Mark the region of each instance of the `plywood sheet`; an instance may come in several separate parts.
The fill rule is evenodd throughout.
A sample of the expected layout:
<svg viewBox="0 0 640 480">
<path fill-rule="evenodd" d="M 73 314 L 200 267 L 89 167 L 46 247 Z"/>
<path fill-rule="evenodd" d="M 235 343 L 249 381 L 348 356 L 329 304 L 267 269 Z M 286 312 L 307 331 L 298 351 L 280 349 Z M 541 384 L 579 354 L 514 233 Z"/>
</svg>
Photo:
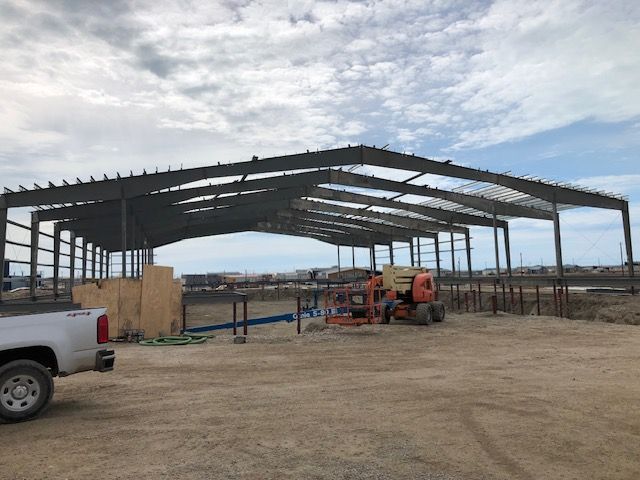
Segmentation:
<svg viewBox="0 0 640 480">
<path fill-rule="evenodd" d="M 141 297 L 140 328 L 145 330 L 145 337 L 152 337 L 162 335 L 169 335 L 172 330 L 172 323 L 180 320 L 176 316 L 176 309 L 172 307 L 172 291 L 174 287 L 173 278 L 173 268 L 153 265 L 145 265 L 143 269 L 143 275 Z"/>
</svg>

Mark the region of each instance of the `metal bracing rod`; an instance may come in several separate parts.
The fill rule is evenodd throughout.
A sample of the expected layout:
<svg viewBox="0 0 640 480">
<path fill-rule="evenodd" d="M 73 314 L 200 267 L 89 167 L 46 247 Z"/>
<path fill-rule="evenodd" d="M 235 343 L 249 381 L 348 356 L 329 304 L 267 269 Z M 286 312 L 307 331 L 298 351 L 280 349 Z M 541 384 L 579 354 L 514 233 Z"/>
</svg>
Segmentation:
<svg viewBox="0 0 640 480">
<path fill-rule="evenodd" d="M 552 205 L 553 209 L 554 217 L 554 237 L 555 245 L 556 267 L 556 277 L 564 277 L 562 254 L 561 240 L 560 225 L 560 221 L 558 212 L 557 207 L 557 203 L 554 201 Z"/>
<path fill-rule="evenodd" d="M 436 264 L 437 276 L 440 277 L 441 275 L 440 258 L 439 239 L 437 235 L 434 240 L 434 247 L 436 260 Z M 453 248 L 453 244 L 452 244 L 452 250 Z"/>
<path fill-rule="evenodd" d="M 54 247 L 53 260 L 54 264 L 53 271 L 53 288 L 54 298 L 59 296 L 59 279 L 60 257 L 61 233 L 60 227 L 56 222 L 54 225 Z"/>
<path fill-rule="evenodd" d="M 498 235 L 497 222 L 496 215 L 494 212 L 493 216 L 494 222 L 493 226 L 494 238 L 495 255 L 496 265 L 496 277 L 499 278 L 501 277 L 500 266 L 499 250 Z"/>
<path fill-rule="evenodd" d="M 121 250 L 122 254 L 121 259 L 121 276 L 126 279 L 126 265 L 127 225 L 127 202 L 122 193 L 121 204 Z"/>
<path fill-rule="evenodd" d="M 507 268 L 507 276 L 510 277 L 512 276 L 511 258 L 510 245 L 508 222 L 505 222 L 505 226 L 503 228 L 503 232 L 505 248 L 505 252 Z"/>
<path fill-rule="evenodd" d="M 629 213 L 628 202 L 625 202 L 623 207 L 621 211 L 622 215 L 624 235 L 625 239 L 625 243 L 627 256 L 628 270 L 629 276 L 634 276 L 634 268 L 632 247 L 632 243 L 630 222 Z"/>
<path fill-rule="evenodd" d="M 39 247 L 38 249 L 39 241 L 39 228 L 40 224 L 37 212 L 32 212 L 31 217 L 31 232 L 30 255 L 30 294 L 33 299 L 36 299 L 37 277 L 38 255 Z"/>
<path fill-rule="evenodd" d="M 470 236 L 468 228 L 465 234 L 465 246 L 467 258 L 468 275 L 470 278 L 473 276 L 471 260 L 471 253 Z M 452 248 L 453 250 L 453 246 L 452 244 Z"/>
</svg>

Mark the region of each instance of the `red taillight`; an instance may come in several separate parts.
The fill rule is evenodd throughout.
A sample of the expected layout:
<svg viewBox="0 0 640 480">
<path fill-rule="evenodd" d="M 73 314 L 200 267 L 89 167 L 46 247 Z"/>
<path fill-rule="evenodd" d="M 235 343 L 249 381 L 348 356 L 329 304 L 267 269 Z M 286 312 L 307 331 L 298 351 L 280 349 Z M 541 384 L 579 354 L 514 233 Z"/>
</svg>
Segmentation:
<svg viewBox="0 0 640 480">
<path fill-rule="evenodd" d="M 98 318 L 97 323 L 97 343 L 102 344 L 108 342 L 109 338 L 109 328 L 108 319 L 107 315 L 103 315 Z"/>
</svg>

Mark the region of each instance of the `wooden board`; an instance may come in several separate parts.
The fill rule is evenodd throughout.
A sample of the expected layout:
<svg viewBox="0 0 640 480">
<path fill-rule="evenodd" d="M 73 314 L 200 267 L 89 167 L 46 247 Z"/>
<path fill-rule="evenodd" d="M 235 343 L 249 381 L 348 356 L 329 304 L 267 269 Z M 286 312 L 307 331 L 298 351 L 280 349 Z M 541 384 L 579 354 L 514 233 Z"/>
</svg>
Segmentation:
<svg viewBox="0 0 640 480">
<path fill-rule="evenodd" d="M 145 330 L 145 337 L 152 337 L 171 334 L 173 328 L 175 330 L 175 325 L 179 325 L 181 314 L 177 314 L 177 308 L 172 306 L 173 300 L 176 296 L 172 293 L 174 289 L 173 274 L 173 268 L 153 265 L 145 265 L 143 269 L 140 321 L 140 328 Z"/>
</svg>

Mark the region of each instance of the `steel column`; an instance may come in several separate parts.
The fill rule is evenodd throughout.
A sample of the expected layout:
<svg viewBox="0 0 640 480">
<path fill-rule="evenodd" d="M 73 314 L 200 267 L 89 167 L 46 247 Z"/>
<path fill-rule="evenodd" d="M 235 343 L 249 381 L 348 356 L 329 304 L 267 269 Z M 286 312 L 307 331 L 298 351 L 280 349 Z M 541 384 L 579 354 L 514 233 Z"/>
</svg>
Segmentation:
<svg viewBox="0 0 640 480">
<path fill-rule="evenodd" d="M 434 240 L 434 245 L 436 261 L 436 267 L 437 277 L 441 277 L 440 257 L 439 242 L 439 238 L 437 234 Z"/>
<path fill-rule="evenodd" d="M 352 246 L 352 264 L 353 274 L 355 277 L 355 248 L 353 244 Z"/>
<path fill-rule="evenodd" d="M 510 277 L 512 276 L 511 260 L 510 249 L 509 231 L 507 222 L 506 221 L 503 228 L 503 232 L 505 247 L 505 252 L 507 267 L 507 276 Z"/>
<path fill-rule="evenodd" d="M 337 251 L 338 269 L 338 278 L 340 279 L 342 278 L 341 271 L 340 251 L 340 245 L 336 245 L 337 247 Z"/>
<path fill-rule="evenodd" d="M 97 246 L 93 241 L 92 244 L 92 253 L 91 274 L 91 279 L 95 281 L 96 275 L 96 260 Z"/>
<path fill-rule="evenodd" d="M 389 260 L 391 265 L 394 265 L 394 261 L 393 246 L 393 242 L 390 242 L 389 245 L 389 256 L 390 260 Z"/>
<path fill-rule="evenodd" d="M 36 297 L 38 257 L 39 235 L 39 223 L 37 212 L 32 212 L 31 217 L 31 227 L 30 234 L 31 232 L 30 255 L 30 294 L 33 299 Z"/>
<path fill-rule="evenodd" d="M 373 273 L 375 276 L 375 272 L 377 271 L 377 265 L 375 248 L 375 244 L 373 244 L 373 245 L 371 248 L 372 255 L 373 269 Z"/>
<path fill-rule="evenodd" d="M 420 237 L 417 237 L 417 263 L 420 268 L 421 264 L 421 248 L 420 241 L 421 241 Z"/>
<path fill-rule="evenodd" d="M 470 234 L 469 229 L 466 229 L 465 234 L 465 243 L 467 259 L 468 273 L 469 278 L 473 277 L 472 273 L 471 254 L 470 238 Z"/>
<path fill-rule="evenodd" d="M 86 281 L 87 277 L 87 248 L 88 242 L 86 236 L 82 238 L 82 283 L 83 285 Z"/>
<path fill-rule="evenodd" d="M 4 264 L 5 256 L 6 240 L 7 218 L 7 209 L 3 205 L 0 209 L 0 255 L 1 267 L 2 273 L 0 273 L 0 303 L 2 303 L 2 293 L 4 286 Z M 0 195 L 0 203 L 4 205 L 4 198 Z"/>
<path fill-rule="evenodd" d="M 54 298 L 57 298 L 59 295 L 59 277 L 60 255 L 61 235 L 60 228 L 57 222 L 54 225 L 54 233 L 53 256 L 53 288 Z"/>
<path fill-rule="evenodd" d="M 99 262 L 99 278 L 102 279 L 104 271 L 103 272 L 104 264 L 104 248 L 102 247 L 100 247 Z"/>
<path fill-rule="evenodd" d="M 415 265 L 414 256 L 414 243 L 413 245 L 414 240 L 412 237 L 411 240 L 409 244 L 410 252 L 410 265 L 413 266 Z"/>
<path fill-rule="evenodd" d="M 110 278 L 110 270 L 109 272 L 110 266 L 110 260 L 111 254 L 108 250 L 106 253 L 105 266 L 105 276 L 106 278 Z"/>
<path fill-rule="evenodd" d="M 561 243 L 560 222 L 559 215 L 557 209 L 557 203 L 554 201 L 552 205 L 553 206 L 554 226 L 555 251 L 556 259 L 556 277 L 563 277 L 563 265 Z"/>
<path fill-rule="evenodd" d="M 121 199 L 121 254 L 121 266 L 122 270 L 121 275 L 122 277 L 126 277 L 126 253 L 127 247 L 126 243 L 127 237 L 127 202 L 123 195 Z"/>
<path fill-rule="evenodd" d="M 451 272 L 452 270 L 452 276 L 454 276 L 454 278 L 456 274 L 455 261 L 455 255 L 454 240 L 454 236 L 453 231 L 450 231 L 451 251 L 451 257 L 452 267 Z"/>
<path fill-rule="evenodd" d="M 493 221 L 494 241 L 495 248 L 496 270 L 496 277 L 499 278 L 501 277 L 500 266 L 498 237 L 497 218 L 494 210 L 493 217 Z"/>
<path fill-rule="evenodd" d="M 70 237 L 69 241 L 70 245 L 69 249 L 70 251 L 70 262 L 69 269 L 70 267 L 69 284 L 70 292 L 73 287 L 75 282 L 75 271 L 76 249 L 76 236 L 74 231 L 70 231 Z"/>
<path fill-rule="evenodd" d="M 131 214 L 131 218 L 130 251 L 130 268 L 131 278 L 135 278 L 136 273 L 135 270 L 135 229 L 136 231 L 135 224 L 135 217 Z"/>
<path fill-rule="evenodd" d="M 629 276 L 634 276 L 634 269 L 632 247 L 632 243 L 630 223 L 628 204 L 628 202 L 625 202 L 622 211 L 623 226 L 624 232 L 626 251 L 627 255 L 628 269 Z"/>
</svg>

